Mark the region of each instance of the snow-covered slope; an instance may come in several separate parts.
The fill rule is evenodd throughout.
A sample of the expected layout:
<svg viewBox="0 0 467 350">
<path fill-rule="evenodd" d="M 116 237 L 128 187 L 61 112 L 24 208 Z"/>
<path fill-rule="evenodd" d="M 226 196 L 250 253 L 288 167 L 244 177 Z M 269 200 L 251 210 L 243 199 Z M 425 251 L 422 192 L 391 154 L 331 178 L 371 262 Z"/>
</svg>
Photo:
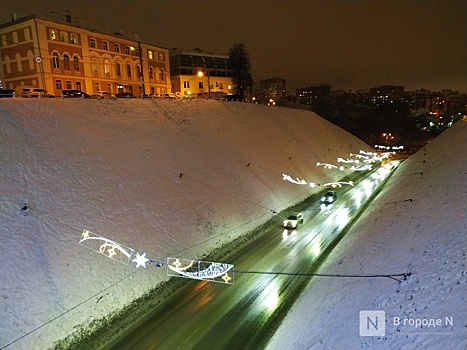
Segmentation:
<svg viewBox="0 0 467 350">
<path fill-rule="evenodd" d="M 402 273 L 407 272 L 413 273 L 408 279 L 400 283 L 386 278 L 333 278 L 315 277 L 300 298 L 269 344 L 268 350 L 281 349 L 467 349 L 467 271 L 466 267 L 467 245 L 467 122 L 461 120 L 401 165 L 381 193 L 339 244 L 321 268 L 319 273 L 357 275 Z M 363 328 L 360 328 L 360 312 L 361 311 L 385 311 L 384 330 L 376 324 L 376 313 L 362 313 Z M 367 331 L 382 332 L 380 336 L 360 336 Z"/>
<path fill-rule="evenodd" d="M 310 112 L 232 102 L 165 100 L 95 100 L 55 99 L 51 100 L 1 99 L 0 104 L 0 277 L 1 309 L 0 348 L 17 349 L 43 349 L 82 326 L 121 308 L 166 279 L 163 269 L 135 269 L 135 264 L 124 265 L 96 253 L 78 244 L 83 229 L 116 241 L 154 259 L 162 259 L 168 256 L 191 258 L 200 256 L 265 222 L 273 211 L 280 211 L 318 191 L 307 186 L 297 186 L 283 180 L 283 174 L 319 183 L 335 180 L 347 174 L 316 167 L 316 162 L 335 162 L 336 158 L 370 148 L 359 140 Z M 429 176 L 428 171 L 419 181 Z"/>
</svg>

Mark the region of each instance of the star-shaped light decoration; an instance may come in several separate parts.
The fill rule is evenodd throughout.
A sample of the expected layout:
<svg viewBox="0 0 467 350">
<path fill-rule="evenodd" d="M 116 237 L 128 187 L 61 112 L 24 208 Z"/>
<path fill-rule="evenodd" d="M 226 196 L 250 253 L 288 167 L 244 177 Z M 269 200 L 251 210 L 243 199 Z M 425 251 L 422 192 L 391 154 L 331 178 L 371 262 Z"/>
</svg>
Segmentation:
<svg viewBox="0 0 467 350">
<path fill-rule="evenodd" d="M 145 268 L 146 268 L 146 263 L 150 261 L 150 259 L 148 259 L 145 257 L 145 253 L 142 254 L 144 255 L 140 255 L 139 253 L 136 253 L 136 257 L 131 261 L 134 262 L 135 262 L 137 268 L 141 266 Z"/>
</svg>

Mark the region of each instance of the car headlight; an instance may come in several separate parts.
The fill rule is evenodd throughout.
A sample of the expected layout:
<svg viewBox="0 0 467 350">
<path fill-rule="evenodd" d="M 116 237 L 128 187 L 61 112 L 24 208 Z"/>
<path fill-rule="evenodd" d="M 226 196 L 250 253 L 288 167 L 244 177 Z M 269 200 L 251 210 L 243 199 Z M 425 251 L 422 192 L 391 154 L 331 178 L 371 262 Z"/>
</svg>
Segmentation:
<svg viewBox="0 0 467 350">
<path fill-rule="evenodd" d="M 320 200 L 325 201 L 326 199 L 326 197 L 322 197 L 322 199 Z"/>
<path fill-rule="evenodd" d="M 288 223 L 285 219 L 284 224 L 284 226 L 287 226 L 287 222 Z"/>
</svg>

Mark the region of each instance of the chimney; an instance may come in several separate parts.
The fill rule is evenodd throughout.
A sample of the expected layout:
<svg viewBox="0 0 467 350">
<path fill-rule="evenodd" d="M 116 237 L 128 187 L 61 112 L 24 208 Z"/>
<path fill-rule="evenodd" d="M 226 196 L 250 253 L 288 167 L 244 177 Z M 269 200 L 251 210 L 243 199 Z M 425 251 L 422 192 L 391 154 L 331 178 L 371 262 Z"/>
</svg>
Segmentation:
<svg viewBox="0 0 467 350">
<path fill-rule="evenodd" d="M 71 15 L 69 10 L 67 10 L 67 13 L 65 17 L 67 23 L 71 23 Z"/>
<path fill-rule="evenodd" d="M 16 21 L 17 19 L 17 14 L 18 13 L 14 12 L 12 14 L 12 21 Z"/>
</svg>

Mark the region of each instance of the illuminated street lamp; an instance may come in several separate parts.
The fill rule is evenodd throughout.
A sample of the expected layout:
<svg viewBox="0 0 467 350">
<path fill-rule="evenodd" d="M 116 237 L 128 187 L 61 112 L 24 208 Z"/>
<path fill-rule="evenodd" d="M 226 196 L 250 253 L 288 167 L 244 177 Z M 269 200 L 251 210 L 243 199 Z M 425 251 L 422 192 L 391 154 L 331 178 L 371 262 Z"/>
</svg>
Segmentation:
<svg viewBox="0 0 467 350">
<path fill-rule="evenodd" d="M 143 61 L 142 54 L 141 43 L 142 42 L 138 41 L 138 52 L 140 67 L 140 72 L 139 70 L 140 77 L 141 89 L 142 93 L 141 97 L 143 97 L 145 94 L 145 86 L 143 70 Z M 136 49 L 132 46 L 130 46 L 130 49 L 133 51 Z"/>
<path fill-rule="evenodd" d="M 208 99 L 210 99 L 210 80 L 209 69 L 206 69 L 207 74 L 208 90 Z M 198 74 L 196 74 L 200 77 L 204 76 L 204 73 L 202 71 L 198 71 Z"/>
</svg>

